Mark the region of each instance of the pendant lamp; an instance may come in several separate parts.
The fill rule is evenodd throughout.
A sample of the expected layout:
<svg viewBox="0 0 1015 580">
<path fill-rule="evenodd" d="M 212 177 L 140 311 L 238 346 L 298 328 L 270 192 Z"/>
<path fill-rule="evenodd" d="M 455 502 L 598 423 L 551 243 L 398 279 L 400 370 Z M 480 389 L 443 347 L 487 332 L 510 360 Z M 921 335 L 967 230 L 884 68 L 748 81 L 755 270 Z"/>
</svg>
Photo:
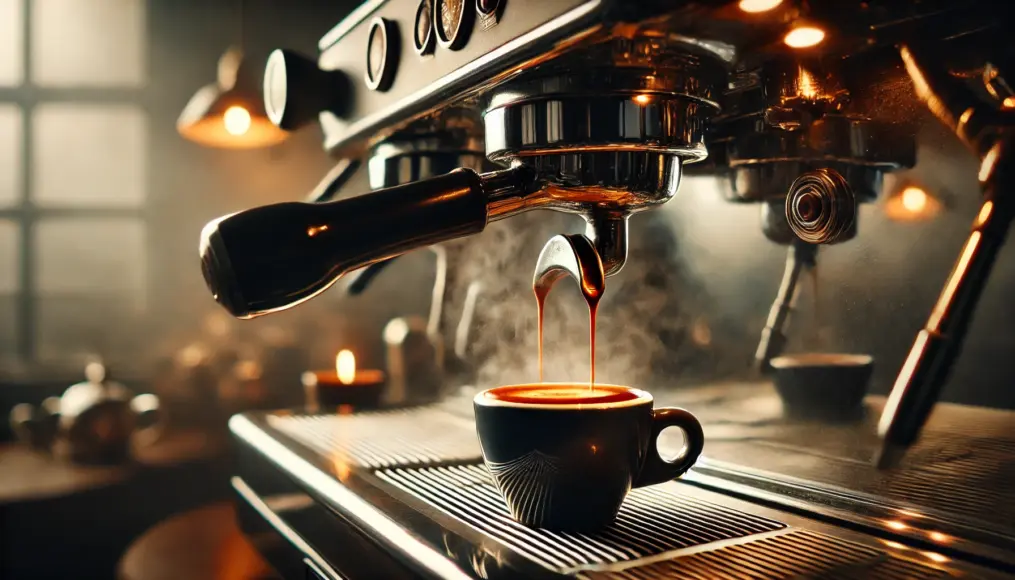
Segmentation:
<svg viewBox="0 0 1015 580">
<path fill-rule="evenodd" d="M 274 125 L 268 118 L 264 108 L 260 76 L 263 72 L 263 67 L 246 58 L 243 51 L 243 4 L 241 0 L 239 8 L 239 44 L 228 49 L 218 61 L 217 81 L 199 89 L 185 106 L 177 122 L 178 132 L 187 139 L 205 146 L 232 149 L 249 149 L 267 147 L 284 141 L 288 134 Z"/>
</svg>

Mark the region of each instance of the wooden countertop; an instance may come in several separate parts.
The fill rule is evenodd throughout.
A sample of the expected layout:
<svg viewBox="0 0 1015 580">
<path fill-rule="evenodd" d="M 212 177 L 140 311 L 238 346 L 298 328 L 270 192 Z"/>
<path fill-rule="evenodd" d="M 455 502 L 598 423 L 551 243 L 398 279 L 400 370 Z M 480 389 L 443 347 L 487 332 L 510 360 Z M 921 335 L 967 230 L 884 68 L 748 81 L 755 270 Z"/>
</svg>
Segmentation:
<svg viewBox="0 0 1015 580">
<path fill-rule="evenodd" d="M 134 463 L 112 466 L 100 466 L 78 465 L 29 448 L 19 444 L 0 444 L 0 504 L 38 500 L 62 496 L 116 484 L 126 480 L 138 469 L 163 467 L 221 454 L 226 446 L 223 437 L 213 437 L 202 431 L 191 430 L 167 433 L 157 441 L 136 451 Z"/>
</svg>

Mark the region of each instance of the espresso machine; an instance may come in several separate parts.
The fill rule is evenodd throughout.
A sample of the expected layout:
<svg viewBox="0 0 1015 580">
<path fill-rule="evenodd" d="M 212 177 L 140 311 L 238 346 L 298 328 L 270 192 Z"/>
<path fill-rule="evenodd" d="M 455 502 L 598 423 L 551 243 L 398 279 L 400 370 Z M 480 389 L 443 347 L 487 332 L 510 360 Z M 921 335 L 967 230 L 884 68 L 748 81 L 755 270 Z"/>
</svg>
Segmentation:
<svg viewBox="0 0 1015 580">
<path fill-rule="evenodd" d="M 981 207 L 955 264 L 888 397 L 878 402 L 867 440 L 858 424 L 814 426 L 761 416 L 748 438 L 721 439 L 728 416 L 704 416 L 706 453 L 683 479 L 631 492 L 615 523 L 598 533 L 570 534 L 525 527 L 511 519 L 482 462 L 467 388 L 454 384 L 424 403 L 348 413 L 285 411 L 236 415 L 229 422 L 240 454 L 233 483 L 243 531 L 286 578 L 991 578 L 1015 575 L 1015 437 L 1010 413 L 935 409 L 1012 219 L 1015 46 L 1007 39 L 1014 17 L 1005 3 L 980 1 L 622 0 L 367 0 L 321 38 L 317 56 L 277 49 L 265 65 L 264 98 L 271 121 L 287 131 L 318 122 L 336 166 L 305 202 L 286 202 L 242 211 L 208 223 L 199 242 L 204 277 L 217 302 L 239 319 L 257 317 L 299 305 L 344 279 L 355 294 L 399 254 L 477 235 L 491 223 L 533 210 L 553 210 L 578 217 L 607 277 L 615 277 L 627 263 L 631 216 L 677 202 L 683 176 L 713 176 L 731 204 L 755 204 L 765 239 L 787 248 L 786 270 L 755 357 L 762 372 L 783 351 L 801 275 L 826 254 L 864 234 L 859 209 L 884 197 L 885 176 L 917 164 L 917 119 L 931 115 L 978 158 Z M 761 448 L 742 446 L 767 428 L 808 441 L 809 455 L 773 439 L 766 443 L 767 470 L 752 463 Z M 372 192 L 345 192 L 349 174 L 365 161 Z M 848 440 L 834 457 L 819 451 L 827 439 Z M 752 387 L 741 408 L 757 408 Z M 566 247 L 556 269 L 569 270 Z"/>
</svg>

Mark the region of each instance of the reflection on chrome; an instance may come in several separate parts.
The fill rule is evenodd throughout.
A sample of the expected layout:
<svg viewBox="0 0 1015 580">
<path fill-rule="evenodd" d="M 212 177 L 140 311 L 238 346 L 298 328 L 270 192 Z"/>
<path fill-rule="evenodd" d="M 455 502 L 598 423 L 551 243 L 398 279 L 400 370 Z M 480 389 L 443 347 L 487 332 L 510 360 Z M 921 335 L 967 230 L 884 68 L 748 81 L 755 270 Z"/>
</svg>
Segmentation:
<svg viewBox="0 0 1015 580">
<path fill-rule="evenodd" d="M 901 521 L 897 520 L 888 520 L 885 524 L 888 528 L 899 531 L 906 530 L 909 526 L 905 523 Z"/>
</svg>

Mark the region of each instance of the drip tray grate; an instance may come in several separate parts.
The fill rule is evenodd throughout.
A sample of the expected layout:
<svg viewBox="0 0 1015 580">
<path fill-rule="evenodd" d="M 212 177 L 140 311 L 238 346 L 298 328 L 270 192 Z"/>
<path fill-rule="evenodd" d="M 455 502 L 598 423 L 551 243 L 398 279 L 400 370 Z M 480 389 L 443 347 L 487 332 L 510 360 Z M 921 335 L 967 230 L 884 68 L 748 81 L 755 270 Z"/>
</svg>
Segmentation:
<svg viewBox="0 0 1015 580">
<path fill-rule="evenodd" d="M 266 420 L 271 427 L 311 449 L 332 460 L 340 458 L 356 466 L 376 469 L 400 465 L 424 464 L 479 459 L 481 454 L 473 423 L 435 407 L 368 412 L 344 415 L 269 415 Z"/>
<path fill-rule="evenodd" d="M 806 531 L 793 531 L 788 533 L 636 567 L 620 571 L 582 573 L 580 577 L 589 580 L 624 580 L 679 579 L 713 580 L 722 578 L 765 579 L 806 578 L 836 580 L 928 580 L 951 577 L 947 572 L 919 563 L 893 558 L 875 549 L 825 535 Z"/>
<path fill-rule="evenodd" d="M 783 523 L 711 503 L 680 493 L 682 485 L 674 482 L 631 491 L 624 503 L 617 520 L 601 532 L 593 534 L 569 534 L 525 527 L 512 519 L 486 468 L 481 464 L 382 470 L 375 473 L 382 479 L 436 507 L 499 541 L 532 560 L 552 570 L 563 572 L 574 571 L 591 566 L 631 561 L 689 547 L 784 529 Z"/>
</svg>

